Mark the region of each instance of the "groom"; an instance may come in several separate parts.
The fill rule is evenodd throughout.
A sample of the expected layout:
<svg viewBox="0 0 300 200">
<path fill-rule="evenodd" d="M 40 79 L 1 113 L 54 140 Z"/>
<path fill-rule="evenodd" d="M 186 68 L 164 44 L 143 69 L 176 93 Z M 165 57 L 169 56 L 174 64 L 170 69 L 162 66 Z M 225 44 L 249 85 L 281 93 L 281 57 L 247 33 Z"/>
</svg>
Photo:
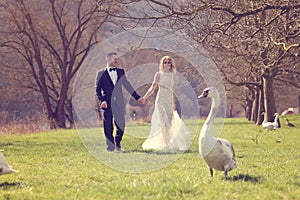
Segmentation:
<svg viewBox="0 0 300 200">
<path fill-rule="evenodd" d="M 145 103 L 144 99 L 139 96 L 135 91 L 130 83 L 126 78 L 124 70 L 116 67 L 117 61 L 117 52 L 111 52 L 106 55 L 106 60 L 107 64 L 105 69 L 98 71 L 96 82 L 96 94 L 98 98 L 100 103 L 100 107 L 104 112 L 103 122 L 104 128 L 104 133 L 106 138 L 107 150 L 112 151 L 116 150 L 121 151 L 121 141 L 124 133 L 125 123 L 125 104 L 122 89 L 123 86 L 139 103 L 143 104 Z M 113 135 L 113 121 L 116 126 L 116 133 L 115 138 Z"/>
</svg>

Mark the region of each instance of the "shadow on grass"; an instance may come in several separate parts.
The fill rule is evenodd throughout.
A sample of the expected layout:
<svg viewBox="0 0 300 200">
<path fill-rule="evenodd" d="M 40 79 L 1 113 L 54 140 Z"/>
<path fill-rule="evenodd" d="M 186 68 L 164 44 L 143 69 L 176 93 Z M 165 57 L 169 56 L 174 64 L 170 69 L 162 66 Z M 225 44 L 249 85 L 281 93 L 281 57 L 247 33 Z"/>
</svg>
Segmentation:
<svg viewBox="0 0 300 200">
<path fill-rule="evenodd" d="M 233 181 L 243 181 L 247 182 L 258 183 L 260 179 L 260 177 L 257 177 L 246 174 L 247 175 L 243 174 L 239 174 L 239 175 L 231 177 L 232 178 L 228 178 L 228 180 Z"/>
<path fill-rule="evenodd" d="M 5 143 L 0 143 L 0 146 L 4 146 L 2 147 L 7 146 L 11 146 L 15 145 L 11 142 L 7 142 Z"/>
<path fill-rule="evenodd" d="M 0 183 L 0 189 L 2 189 L 6 190 L 12 187 L 20 187 L 22 183 L 20 182 L 15 182 L 11 183 L 7 182 L 2 182 L 4 183 Z"/>
<path fill-rule="evenodd" d="M 194 153 L 197 152 L 195 153 L 199 152 L 197 151 L 194 152 L 190 150 L 182 151 L 184 150 L 180 151 L 182 150 L 174 151 L 169 151 L 153 150 L 122 150 L 121 153 L 139 153 L 154 154 L 164 155 L 164 154 L 168 155 L 166 154 L 183 154 Z"/>
</svg>

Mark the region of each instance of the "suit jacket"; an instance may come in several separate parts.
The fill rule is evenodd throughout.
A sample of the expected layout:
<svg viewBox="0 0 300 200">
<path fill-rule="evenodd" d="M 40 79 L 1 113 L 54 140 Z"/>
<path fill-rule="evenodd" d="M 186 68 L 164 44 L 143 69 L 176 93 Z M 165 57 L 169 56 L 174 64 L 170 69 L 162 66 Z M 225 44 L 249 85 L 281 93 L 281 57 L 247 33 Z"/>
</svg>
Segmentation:
<svg viewBox="0 0 300 200">
<path fill-rule="evenodd" d="M 107 102 L 109 107 L 111 106 L 114 108 L 123 110 L 125 105 L 122 88 L 125 87 L 125 88 L 137 101 L 140 97 L 135 91 L 130 83 L 127 79 L 125 75 L 125 71 L 123 69 L 117 68 L 116 69 L 117 74 L 118 76 L 116 84 L 114 85 L 112 81 L 106 68 L 105 69 L 98 71 L 96 81 L 96 94 L 100 102 L 105 101 Z"/>
</svg>

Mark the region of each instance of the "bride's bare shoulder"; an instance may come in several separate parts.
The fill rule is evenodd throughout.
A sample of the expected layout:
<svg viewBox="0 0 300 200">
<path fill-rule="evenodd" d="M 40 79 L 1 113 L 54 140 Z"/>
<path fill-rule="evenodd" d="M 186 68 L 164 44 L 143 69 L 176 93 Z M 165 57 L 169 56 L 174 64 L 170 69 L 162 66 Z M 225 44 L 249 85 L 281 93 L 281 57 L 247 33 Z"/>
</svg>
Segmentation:
<svg viewBox="0 0 300 200">
<path fill-rule="evenodd" d="M 156 82 L 158 82 L 161 75 L 161 73 L 160 72 L 156 72 L 154 76 L 154 82 L 158 83 Z"/>
</svg>

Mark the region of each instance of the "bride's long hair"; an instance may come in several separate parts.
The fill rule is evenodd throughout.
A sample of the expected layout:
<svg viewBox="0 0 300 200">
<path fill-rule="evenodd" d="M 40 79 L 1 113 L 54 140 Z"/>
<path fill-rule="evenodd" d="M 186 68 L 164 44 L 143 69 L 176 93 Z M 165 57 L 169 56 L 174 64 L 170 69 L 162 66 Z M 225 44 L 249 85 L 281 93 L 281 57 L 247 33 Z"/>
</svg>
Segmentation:
<svg viewBox="0 0 300 200">
<path fill-rule="evenodd" d="M 160 71 L 163 71 L 163 64 L 165 61 L 166 60 L 170 61 L 171 63 L 171 65 L 169 71 L 171 72 L 176 71 L 176 66 L 174 60 L 174 59 L 169 56 L 163 56 L 160 61 L 159 67 Z"/>
</svg>

